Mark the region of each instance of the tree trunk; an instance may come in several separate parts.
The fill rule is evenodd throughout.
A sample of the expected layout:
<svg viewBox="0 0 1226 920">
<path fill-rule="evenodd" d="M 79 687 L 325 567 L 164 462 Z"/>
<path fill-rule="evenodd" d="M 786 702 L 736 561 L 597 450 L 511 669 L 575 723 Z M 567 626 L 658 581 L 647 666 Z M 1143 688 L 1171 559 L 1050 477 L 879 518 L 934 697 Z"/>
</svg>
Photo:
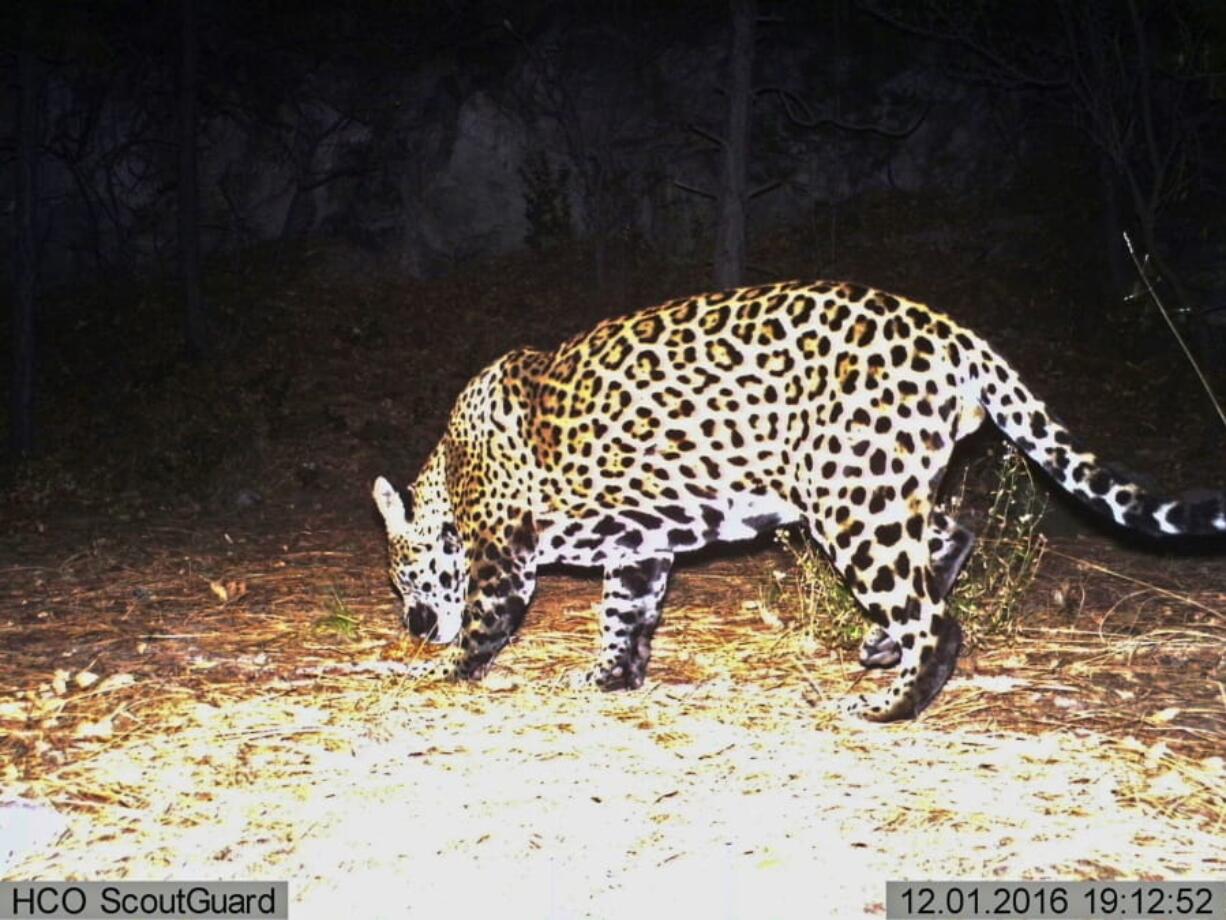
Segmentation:
<svg viewBox="0 0 1226 920">
<path fill-rule="evenodd" d="M 18 93 L 16 120 L 17 154 L 15 162 L 14 273 L 11 403 L 10 410 L 10 446 L 17 456 L 29 456 L 34 450 L 35 427 L 34 420 L 35 404 L 37 239 L 35 229 L 35 215 L 37 188 L 39 113 L 38 63 L 27 31 L 21 40 L 17 55 Z"/>
<path fill-rule="evenodd" d="M 294 189 L 279 236 L 282 241 L 306 238 L 315 227 L 317 216 L 315 192 L 317 186 L 315 170 L 315 161 L 321 139 L 326 133 L 321 125 L 307 112 L 298 110 L 293 136 L 290 142 L 290 150 L 294 171 Z"/>
<path fill-rule="evenodd" d="M 199 204 L 196 156 L 196 89 L 198 56 L 196 0 L 180 0 L 180 25 L 181 47 L 178 111 L 179 170 L 178 183 L 178 223 L 181 279 L 184 296 L 186 349 L 190 359 L 199 360 L 207 355 L 209 347 L 206 310 L 201 288 L 199 224 Z"/>
<path fill-rule="evenodd" d="M 1118 183 L 1118 170 L 1110 158 L 1101 151 L 1098 155 L 1098 169 L 1103 205 L 1100 217 L 1100 228 L 1106 261 L 1104 275 L 1104 287 L 1107 293 L 1107 299 L 1114 307 L 1127 293 L 1136 279 L 1134 270 L 1127 256 L 1122 237 L 1125 228 L 1120 203 L 1120 191 Z"/>
<path fill-rule="evenodd" d="M 754 0 L 731 0 L 731 37 L 729 49 L 729 81 L 727 86 L 728 104 L 717 205 L 718 209 L 714 263 L 716 284 L 721 288 L 736 287 L 743 283 L 746 263 L 747 170 L 752 89 L 752 80 L 756 10 Z"/>
<path fill-rule="evenodd" d="M 598 293 L 603 296 L 608 294 L 607 288 L 608 278 L 608 257 L 609 243 L 607 234 L 599 230 L 593 241 L 593 262 L 595 278 L 595 286 Z"/>
</svg>

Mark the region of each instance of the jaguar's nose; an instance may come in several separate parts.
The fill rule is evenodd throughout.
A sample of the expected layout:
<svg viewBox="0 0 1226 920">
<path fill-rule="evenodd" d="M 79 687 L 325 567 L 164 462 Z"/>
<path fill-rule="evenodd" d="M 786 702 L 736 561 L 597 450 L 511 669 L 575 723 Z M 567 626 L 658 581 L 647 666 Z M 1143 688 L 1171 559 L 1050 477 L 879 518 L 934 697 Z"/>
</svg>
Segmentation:
<svg viewBox="0 0 1226 920">
<path fill-rule="evenodd" d="M 436 613 L 430 608 L 420 604 L 406 605 L 403 618 L 405 624 L 412 634 L 421 638 L 436 639 L 438 628 L 438 621 Z"/>
</svg>

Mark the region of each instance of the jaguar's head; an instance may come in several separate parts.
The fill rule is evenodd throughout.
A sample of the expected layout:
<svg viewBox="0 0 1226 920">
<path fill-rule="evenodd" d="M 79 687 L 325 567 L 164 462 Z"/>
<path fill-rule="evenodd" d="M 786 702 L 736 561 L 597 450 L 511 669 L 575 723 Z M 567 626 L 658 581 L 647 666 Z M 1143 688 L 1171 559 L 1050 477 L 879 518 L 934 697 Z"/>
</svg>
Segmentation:
<svg viewBox="0 0 1226 920">
<path fill-rule="evenodd" d="M 454 522 L 444 481 L 433 457 L 409 491 L 407 508 L 398 491 L 382 476 L 374 482 L 373 497 L 385 523 L 388 537 L 390 579 L 403 602 L 402 621 L 413 634 L 439 644 L 451 643 L 460 632 L 467 591 L 467 560 L 463 544 Z"/>
</svg>

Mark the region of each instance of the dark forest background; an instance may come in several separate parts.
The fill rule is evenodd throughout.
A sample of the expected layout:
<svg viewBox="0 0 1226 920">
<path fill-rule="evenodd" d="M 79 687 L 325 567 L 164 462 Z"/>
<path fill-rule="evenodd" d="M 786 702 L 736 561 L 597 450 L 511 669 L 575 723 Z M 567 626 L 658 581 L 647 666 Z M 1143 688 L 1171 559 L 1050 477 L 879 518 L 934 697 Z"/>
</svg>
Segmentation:
<svg viewBox="0 0 1226 920">
<path fill-rule="evenodd" d="M 601 317 L 695 290 L 796 275 L 848 277 L 935 302 L 997 341 L 1021 336 L 1011 355 L 1045 373 L 1074 356 L 1147 378 L 1157 407 L 1194 404 L 1178 437 L 1212 444 L 1214 419 L 1122 246 L 1128 231 L 1174 321 L 1213 379 L 1226 367 L 1226 5 L 1217 0 L 1058 0 L 1025 4 L 976 0 L 789 2 L 409 2 L 338 0 L 327 5 L 225 0 L 6 4 L 0 14 L 5 93 L 0 101 L 0 201 L 6 307 L 0 329 L 11 364 L 0 419 L 8 436 L 3 482 L 9 496 L 37 504 L 171 490 L 200 501 L 255 502 L 282 483 L 318 489 L 335 454 L 358 442 L 408 475 L 466 377 L 499 353 L 524 342 L 547 345 Z"/>
</svg>

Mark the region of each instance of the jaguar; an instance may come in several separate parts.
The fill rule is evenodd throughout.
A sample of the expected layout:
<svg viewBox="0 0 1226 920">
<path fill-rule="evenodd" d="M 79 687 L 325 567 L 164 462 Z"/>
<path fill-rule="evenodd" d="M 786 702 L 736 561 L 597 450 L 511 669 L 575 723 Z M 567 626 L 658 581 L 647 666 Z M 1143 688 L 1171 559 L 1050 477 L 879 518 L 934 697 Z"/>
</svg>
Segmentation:
<svg viewBox="0 0 1226 920">
<path fill-rule="evenodd" d="M 449 646 L 442 654 L 414 666 L 419 677 L 479 679 L 523 622 L 542 565 L 557 563 L 603 569 L 598 657 L 580 682 L 604 689 L 638 688 L 643 682 L 674 557 L 715 542 L 740 541 L 797 522 L 828 557 L 868 617 L 859 659 L 863 667 L 896 669 L 883 691 L 849 696 L 842 708 L 874 722 L 913 718 L 930 704 L 955 669 L 963 632 L 945 604 L 975 539 L 940 503 L 938 492 L 955 444 L 989 420 L 1064 489 L 1120 526 L 1154 536 L 1219 534 L 1226 530 L 1226 493 L 1163 497 L 1113 469 L 1079 446 L 1006 361 L 980 337 L 939 312 L 905 298 L 851 283 L 796 281 L 688 297 L 600 323 L 552 351 L 521 349 L 506 354 L 470 380 L 455 402 L 444 434 L 412 484 L 401 491 L 380 476 L 372 495 L 387 531 L 391 579 L 402 600 L 402 621 L 413 634 Z"/>
</svg>

